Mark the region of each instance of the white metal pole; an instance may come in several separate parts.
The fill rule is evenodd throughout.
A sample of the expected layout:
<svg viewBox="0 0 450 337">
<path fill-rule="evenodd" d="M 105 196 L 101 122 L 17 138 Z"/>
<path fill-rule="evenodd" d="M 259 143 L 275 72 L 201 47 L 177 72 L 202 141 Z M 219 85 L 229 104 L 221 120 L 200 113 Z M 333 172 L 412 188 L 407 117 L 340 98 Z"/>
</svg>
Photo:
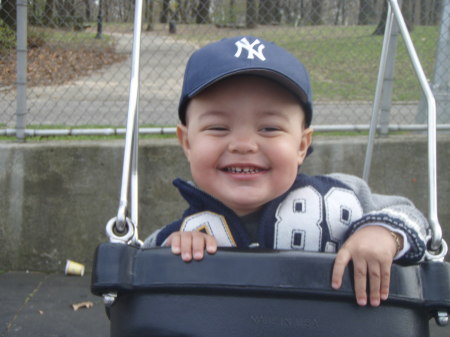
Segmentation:
<svg viewBox="0 0 450 337">
<path fill-rule="evenodd" d="M 16 7 L 17 5 L 17 31 L 16 60 L 17 58 L 16 67 L 16 90 L 17 88 L 16 97 L 16 137 L 17 141 L 21 142 L 25 141 L 25 120 L 27 112 L 27 56 L 27 0 L 17 0 Z"/>
<path fill-rule="evenodd" d="M 421 65 L 410 36 L 399 6 L 396 0 L 390 0 L 391 6 L 398 23 L 404 41 L 414 69 L 427 102 L 428 112 L 428 171 L 429 193 L 429 211 L 428 218 L 432 231 L 431 250 L 436 251 L 440 250 L 442 245 L 442 230 L 439 224 L 437 208 L 437 172 L 436 159 L 437 155 L 436 146 L 436 102 L 427 79 Z"/>
<path fill-rule="evenodd" d="M 382 97 L 383 81 L 386 70 L 387 59 L 389 52 L 390 41 L 392 28 L 393 24 L 393 15 L 391 10 L 391 6 L 389 4 L 388 10 L 385 30 L 383 43 L 381 55 L 380 60 L 379 69 L 374 100 L 370 125 L 368 144 L 367 146 L 364 166 L 363 173 L 363 178 L 367 183 L 369 178 L 373 152 L 375 134 L 377 129 L 381 99 Z"/>
</svg>

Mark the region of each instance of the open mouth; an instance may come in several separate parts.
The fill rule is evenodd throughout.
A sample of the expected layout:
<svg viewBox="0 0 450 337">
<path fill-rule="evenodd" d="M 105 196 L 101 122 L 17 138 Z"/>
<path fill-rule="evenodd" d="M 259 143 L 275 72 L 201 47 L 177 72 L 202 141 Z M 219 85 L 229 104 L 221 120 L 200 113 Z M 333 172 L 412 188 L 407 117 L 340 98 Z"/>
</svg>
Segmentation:
<svg viewBox="0 0 450 337">
<path fill-rule="evenodd" d="M 223 168 L 222 170 L 229 173 L 238 174 L 254 174 L 259 173 L 265 171 L 264 169 L 255 167 L 225 167 L 227 168 Z"/>
</svg>

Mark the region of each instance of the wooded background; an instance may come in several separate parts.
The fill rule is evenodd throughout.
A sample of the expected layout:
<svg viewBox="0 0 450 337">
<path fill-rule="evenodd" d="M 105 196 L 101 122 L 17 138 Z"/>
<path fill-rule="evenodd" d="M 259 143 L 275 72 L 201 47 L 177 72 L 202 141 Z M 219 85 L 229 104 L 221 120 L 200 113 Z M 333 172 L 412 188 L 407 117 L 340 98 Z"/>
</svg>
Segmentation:
<svg viewBox="0 0 450 337">
<path fill-rule="evenodd" d="M 387 8 L 387 1 L 381 0 L 227 0 L 145 0 L 145 18 L 147 29 L 151 29 L 156 19 L 159 23 L 165 23 L 171 20 L 181 23 L 195 23 L 199 24 L 218 23 L 241 25 L 251 28 L 258 24 L 266 25 L 279 24 L 312 25 L 366 25 L 384 21 Z M 35 0 L 29 2 L 29 13 L 30 23 L 40 25 L 53 27 L 58 26 L 65 27 L 95 20 L 101 5 L 104 22 L 132 22 L 134 12 L 134 2 L 129 0 Z M 405 19 L 411 27 L 416 24 L 421 25 L 434 25 L 438 23 L 442 9 L 442 0 L 404 0 L 402 4 L 402 11 Z M 1 0 L 0 19 L 11 28 L 15 28 L 16 20 L 16 0 Z"/>
</svg>

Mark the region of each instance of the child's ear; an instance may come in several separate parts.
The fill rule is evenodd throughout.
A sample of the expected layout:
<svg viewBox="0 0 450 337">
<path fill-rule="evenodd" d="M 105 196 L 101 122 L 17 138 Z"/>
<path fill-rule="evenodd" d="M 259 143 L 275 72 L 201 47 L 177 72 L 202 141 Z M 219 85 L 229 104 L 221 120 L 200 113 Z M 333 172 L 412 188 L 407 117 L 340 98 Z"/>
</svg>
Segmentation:
<svg viewBox="0 0 450 337">
<path fill-rule="evenodd" d="M 298 165 L 301 166 L 308 152 L 308 150 L 311 145 L 312 141 L 313 129 L 311 128 L 303 129 L 301 142 L 300 144 L 298 154 L 298 161 L 299 159 Z"/>
<path fill-rule="evenodd" d="M 190 149 L 189 140 L 188 142 L 187 127 L 184 125 L 178 124 L 177 127 L 176 132 L 178 139 L 179 143 L 183 149 L 184 153 L 188 160 L 189 160 Z"/>
</svg>

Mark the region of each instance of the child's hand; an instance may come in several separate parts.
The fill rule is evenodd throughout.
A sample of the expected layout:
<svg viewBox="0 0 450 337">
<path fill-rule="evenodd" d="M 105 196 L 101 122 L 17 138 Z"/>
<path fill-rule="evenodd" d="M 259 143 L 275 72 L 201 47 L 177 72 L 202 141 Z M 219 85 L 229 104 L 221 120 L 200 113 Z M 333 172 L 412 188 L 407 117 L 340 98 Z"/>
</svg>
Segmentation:
<svg viewBox="0 0 450 337">
<path fill-rule="evenodd" d="M 366 286 L 368 277 L 370 288 L 370 304 L 375 307 L 380 305 L 380 301 L 388 298 L 389 291 L 391 266 L 394 258 L 397 252 L 397 247 L 396 242 L 388 229 L 381 226 L 368 226 L 357 231 L 349 237 L 342 247 L 338 252 L 333 269 L 332 282 L 332 287 L 336 289 L 340 288 L 344 271 L 351 259 L 353 261 L 354 273 L 354 283 L 357 303 L 361 306 L 367 305 L 367 291 Z M 397 233 L 401 243 L 403 244 L 403 237 Z"/>
<path fill-rule="evenodd" d="M 217 244 L 216 239 L 212 236 L 208 234 L 203 233 L 196 231 L 179 231 L 171 234 L 167 239 L 166 246 L 171 246 L 172 253 L 176 255 L 181 255 L 182 261 L 188 262 L 192 260 L 199 260 L 203 259 L 205 249 L 210 254 L 214 254 L 217 250 Z"/>
</svg>

